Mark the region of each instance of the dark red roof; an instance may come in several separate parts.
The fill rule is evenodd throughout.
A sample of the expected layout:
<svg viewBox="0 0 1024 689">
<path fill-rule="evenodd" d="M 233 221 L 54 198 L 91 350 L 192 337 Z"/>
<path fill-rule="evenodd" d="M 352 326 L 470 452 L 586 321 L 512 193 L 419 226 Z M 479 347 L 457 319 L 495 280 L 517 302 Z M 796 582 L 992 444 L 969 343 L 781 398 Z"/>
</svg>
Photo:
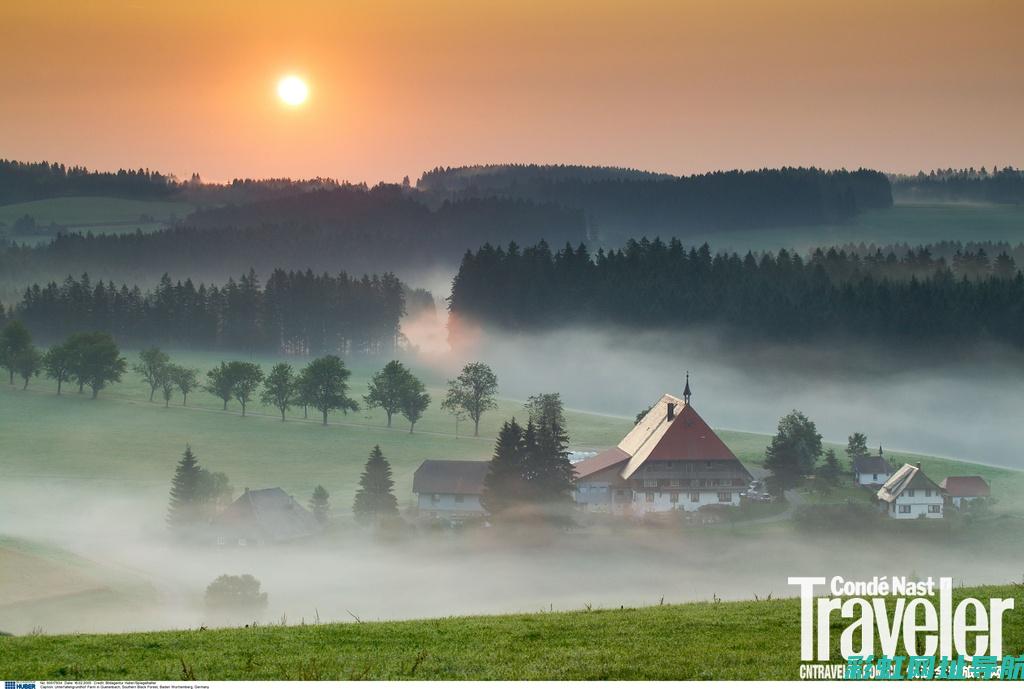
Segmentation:
<svg viewBox="0 0 1024 689">
<path fill-rule="evenodd" d="M 980 476 L 952 476 L 945 479 L 941 482 L 940 487 L 948 494 L 953 497 L 986 497 L 990 496 L 990 488 L 986 481 Z"/>
<path fill-rule="evenodd" d="M 647 456 L 647 460 L 737 460 L 732 452 L 700 416 L 691 405 L 686 404 L 680 410 L 657 443 Z"/>
<path fill-rule="evenodd" d="M 594 456 L 578 462 L 574 466 L 577 478 L 582 478 L 596 473 L 622 463 L 629 459 L 630 455 L 616 446 L 601 452 Z"/>
</svg>

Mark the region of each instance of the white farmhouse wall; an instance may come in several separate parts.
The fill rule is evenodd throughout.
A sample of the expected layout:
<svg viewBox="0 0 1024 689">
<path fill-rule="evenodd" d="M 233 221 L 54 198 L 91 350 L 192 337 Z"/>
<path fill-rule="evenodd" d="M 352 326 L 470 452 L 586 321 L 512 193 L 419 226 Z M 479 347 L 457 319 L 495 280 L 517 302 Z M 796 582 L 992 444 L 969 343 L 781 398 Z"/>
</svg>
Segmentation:
<svg viewBox="0 0 1024 689">
<path fill-rule="evenodd" d="M 474 513 L 482 514 L 485 512 L 478 495 L 466 495 L 458 496 L 454 494 L 418 494 L 418 508 L 421 513 L 437 513 L 441 514 Z"/>
<path fill-rule="evenodd" d="M 907 495 L 909 491 L 906 491 L 889 504 L 888 517 L 896 519 L 917 519 L 923 516 L 929 519 L 943 519 L 943 505 L 944 501 L 941 492 L 932 489 L 927 496 L 925 490 L 919 488 L 914 491 L 914 496 Z M 938 506 L 938 512 L 932 512 L 929 507 Z M 901 511 L 901 507 L 910 509 L 908 511 Z"/>
<path fill-rule="evenodd" d="M 885 483 L 889 477 L 889 474 L 883 474 L 859 473 L 856 478 L 858 484 L 863 486 L 870 485 L 881 485 Z"/>
</svg>

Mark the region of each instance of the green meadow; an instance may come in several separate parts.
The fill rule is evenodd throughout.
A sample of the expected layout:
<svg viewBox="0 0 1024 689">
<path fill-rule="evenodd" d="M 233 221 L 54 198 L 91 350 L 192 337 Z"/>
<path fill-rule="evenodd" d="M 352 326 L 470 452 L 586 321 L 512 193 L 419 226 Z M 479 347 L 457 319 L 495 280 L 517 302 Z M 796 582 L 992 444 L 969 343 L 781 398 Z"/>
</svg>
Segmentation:
<svg viewBox="0 0 1024 689">
<path fill-rule="evenodd" d="M 26 215 L 32 216 L 38 226 L 45 229 L 53 222 L 71 231 L 91 232 L 95 234 L 133 232 L 138 229 L 144 232 L 155 231 L 162 228 L 174 218 L 182 219 L 194 210 L 192 204 L 181 201 L 151 201 L 102 197 L 59 197 L 12 204 L 0 205 L 0 233 L 6 229 L 8 233 L 16 220 Z M 44 234 L 32 235 L 16 235 L 12 238 L 21 243 L 37 243 L 49 241 L 50 237 Z"/>
<path fill-rule="evenodd" d="M 798 679 L 800 662 L 800 604 L 796 598 L 749 602 L 708 602 L 648 607 L 390 622 L 282 626 L 105 635 L 0 637 L 0 670 L 5 677 L 59 680 L 331 680 L 362 679 L 475 680 L 767 680 Z M 1004 616 L 1004 655 L 1019 655 L 1024 649 L 1024 591 L 1019 585 L 955 589 L 953 598 L 1014 598 L 1016 608 Z M 849 621 L 833 615 L 831 629 L 833 657 L 838 659 L 838 636 Z"/>
<path fill-rule="evenodd" d="M 189 443 L 205 468 L 227 473 L 235 490 L 280 486 L 304 502 L 316 484 L 323 484 L 343 508 L 349 504 L 370 448 L 378 443 L 392 465 L 400 505 L 412 504 L 412 474 L 424 459 L 489 459 L 500 423 L 523 414 L 523 400 L 500 398 L 498 408 L 483 415 L 479 437 L 472 437 L 472 422 L 462 421 L 457 432 L 454 418 L 439 408 L 445 392 L 445 379 L 414 366 L 414 371 L 426 381 L 433 402 L 411 435 L 405 419 L 396 415 L 389 429 L 383 411 L 364 409 L 351 414 L 332 413 L 325 428 L 314 409 L 305 420 L 301 408 L 292 409 L 284 423 L 276 410 L 251 401 L 244 418 L 236 401 L 223 412 L 221 400 L 203 391 L 194 391 L 185 407 L 177 394 L 166 408 L 159 392 L 150 403 L 148 386 L 132 371 L 94 400 L 67 385 L 62 396 L 56 396 L 54 382 L 45 378 L 34 378 L 27 390 L 0 383 L 0 448 L 0 469 L 9 479 L 30 481 L 44 479 L 144 492 L 163 499 L 175 464 Z M 1016 504 L 1015 496 L 1024 493 L 1024 472 L 902 452 L 889 452 L 892 462 L 922 462 L 925 472 L 937 477 L 965 473 L 985 475 L 1005 508 Z M 631 418 L 568 410 L 567 421 L 573 450 L 600 450 L 616 444 L 632 425 Z M 769 436 L 722 429 L 722 438 L 747 465 L 759 467 Z M 218 353 L 171 352 L 174 361 L 205 372 L 230 355 Z M 361 402 L 369 379 L 381 363 L 351 363 L 350 395 Z M 279 360 L 257 357 L 265 372 Z M 130 364 L 136 360 L 136 352 L 125 352 Z M 851 487 L 851 495 L 867 495 Z M 292 361 L 297 369 L 305 362 Z"/>
</svg>

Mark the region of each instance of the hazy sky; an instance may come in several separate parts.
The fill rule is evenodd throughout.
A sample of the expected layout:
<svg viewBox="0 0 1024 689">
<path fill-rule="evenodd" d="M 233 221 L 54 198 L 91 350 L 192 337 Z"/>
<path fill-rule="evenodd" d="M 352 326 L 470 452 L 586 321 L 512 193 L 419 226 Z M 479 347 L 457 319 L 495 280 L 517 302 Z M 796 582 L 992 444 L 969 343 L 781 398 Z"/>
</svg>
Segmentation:
<svg viewBox="0 0 1024 689">
<path fill-rule="evenodd" d="M 1024 3 L 1017 0 L 709 0 L 645 1 L 308 1 L 132 2 L 4 0 L 0 6 L 0 157 L 59 160 L 105 169 L 146 166 L 185 175 L 198 170 L 206 180 L 245 176 L 328 176 L 353 180 L 399 179 L 433 166 L 489 162 L 563 162 L 622 165 L 681 173 L 723 168 L 809 164 L 909 171 L 939 166 L 1024 165 Z M 305 76 L 312 92 L 306 106 L 288 110 L 275 96 L 275 83 L 287 72 Z"/>
</svg>

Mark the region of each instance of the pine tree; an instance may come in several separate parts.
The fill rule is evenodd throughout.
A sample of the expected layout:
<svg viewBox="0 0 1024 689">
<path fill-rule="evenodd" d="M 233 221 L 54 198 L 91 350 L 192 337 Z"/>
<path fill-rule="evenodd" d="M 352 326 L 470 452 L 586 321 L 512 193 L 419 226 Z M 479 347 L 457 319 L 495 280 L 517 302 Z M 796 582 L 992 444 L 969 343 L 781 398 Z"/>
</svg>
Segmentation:
<svg viewBox="0 0 1024 689">
<path fill-rule="evenodd" d="M 524 502 L 526 498 L 525 459 L 524 429 L 513 419 L 504 423 L 499 432 L 494 450 L 484 482 L 484 489 L 481 499 L 481 503 L 487 511 L 493 515 L 498 514 L 517 504 Z"/>
<path fill-rule="evenodd" d="M 825 454 L 823 464 L 818 472 L 818 476 L 830 485 L 834 485 L 838 484 L 842 469 L 835 451 L 830 447 Z"/>
<path fill-rule="evenodd" d="M 330 495 L 326 489 L 321 485 L 317 485 L 312 494 L 309 504 L 309 508 L 319 523 L 324 524 L 328 521 L 330 510 L 329 499 Z"/>
<path fill-rule="evenodd" d="M 200 520 L 203 509 L 202 482 L 202 469 L 188 444 L 184 453 L 176 468 L 172 481 L 167 522 L 170 528 L 176 530 L 183 530 L 195 525 Z"/>
<path fill-rule="evenodd" d="M 383 455 L 379 445 L 375 445 L 369 456 L 359 483 L 360 487 L 356 494 L 353 506 L 353 511 L 357 520 L 364 523 L 374 523 L 384 518 L 398 516 L 397 501 L 393 493 L 393 483 L 390 465 Z"/>
</svg>

